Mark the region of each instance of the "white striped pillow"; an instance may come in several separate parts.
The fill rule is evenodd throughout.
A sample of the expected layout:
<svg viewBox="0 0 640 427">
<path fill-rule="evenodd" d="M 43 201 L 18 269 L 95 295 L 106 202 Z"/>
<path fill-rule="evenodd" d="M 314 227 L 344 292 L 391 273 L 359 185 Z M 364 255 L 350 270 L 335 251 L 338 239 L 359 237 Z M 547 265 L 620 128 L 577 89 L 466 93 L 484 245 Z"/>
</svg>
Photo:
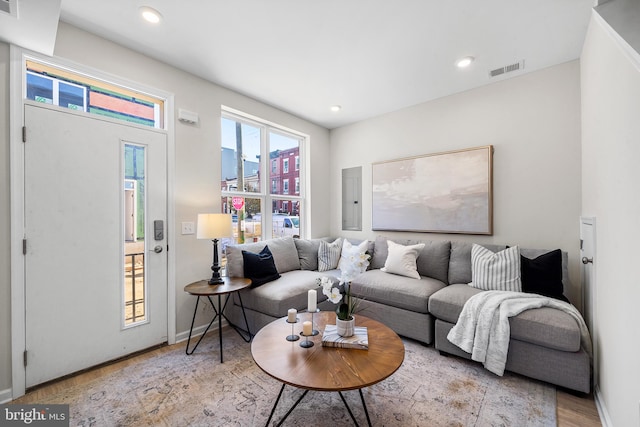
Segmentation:
<svg viewBox="0 0 640 427">
<path fill-rule="evenodd" d="M 343 239 L 339 238 L 334 241 L 335 242 L 329 243 L 325 241 L 321 241 L 318 253 L 318 271 L 320 272 L 332 270 L 337 268 L 341 256 L 342 246 L 342 240 Z"/>
<path fill-rule="evenodd" d="M 488 249 L 480 245 L 474 244 L 471 251 L 472 273 L 472 282 L 470 286 L 480 289 L 487 290 L 496 290 L 522 292 L 520 256 L 520 251 L 518 246 L 511 247 L 497 253 L 494 253 Z"/>
</svg>

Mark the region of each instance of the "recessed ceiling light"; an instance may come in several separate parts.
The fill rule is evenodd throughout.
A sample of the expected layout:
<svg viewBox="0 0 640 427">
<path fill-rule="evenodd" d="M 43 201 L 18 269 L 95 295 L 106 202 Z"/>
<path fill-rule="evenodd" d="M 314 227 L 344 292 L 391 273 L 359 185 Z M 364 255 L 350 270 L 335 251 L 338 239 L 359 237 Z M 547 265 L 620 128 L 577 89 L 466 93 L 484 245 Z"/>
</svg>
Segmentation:
<svg viewBox="0 0 640 427">
<path fill-rule="evenodd" d="M 154 24 L 159 23 L 162 17 L 162 15 L 157 10 L 147 6 L 143 6 L 139 8 L 141 15 L 141 16 L 147 21 Z"/>
<path fill-rule="evenodd" d="M 474 57 L 470 56 L 467 56 L 457 61 L 456 65 L 458 66 L 456 67 L 463 68 L 467 67 L 474 61 Z"/>
<path fill-rule="evenodd" d="M 339 105 L 334 105 L 330 107 L 330 109 L 332 112 L 336 112 L 340 111 L 342 107 Z"/>
</svg>

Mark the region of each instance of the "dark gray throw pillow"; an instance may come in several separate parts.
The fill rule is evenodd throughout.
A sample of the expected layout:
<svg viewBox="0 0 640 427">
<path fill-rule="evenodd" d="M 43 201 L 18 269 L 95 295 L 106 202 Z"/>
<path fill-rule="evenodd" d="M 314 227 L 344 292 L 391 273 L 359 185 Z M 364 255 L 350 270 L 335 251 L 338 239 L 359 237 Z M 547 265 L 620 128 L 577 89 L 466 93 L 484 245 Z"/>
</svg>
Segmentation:
<svg viewBox="0 0 640 427">
<path fill-rule="evenodd" d="M 267 244 L 260 253 L 255 253 L 242 250 L 242 253 L 244 265 L 244 276 L 252 281 L 251 287 L 256 287 L 279 278 L 280 276 L 276 268 L 273 256 Z"/>
<path fill-rule="evenodd" d="M 562 254 L 560 248 L 531 259 L 521 256 L 521 276 L 523 292 L 534 293 L 568 302 L 568 300 L 563 294 L 562 269 Z"/>
</svg>

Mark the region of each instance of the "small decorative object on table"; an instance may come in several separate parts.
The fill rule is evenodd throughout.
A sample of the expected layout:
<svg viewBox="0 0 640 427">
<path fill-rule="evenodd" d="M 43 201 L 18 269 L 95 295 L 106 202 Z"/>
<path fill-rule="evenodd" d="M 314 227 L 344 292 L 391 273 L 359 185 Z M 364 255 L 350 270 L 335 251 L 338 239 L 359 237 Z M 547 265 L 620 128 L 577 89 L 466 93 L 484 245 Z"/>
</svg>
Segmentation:
<svg viewBox="0 0 640 427">
<path fill-rule="evenodd" d="M 327 324 L 322 337 L 322 344 L 324 347 L 351 348 L 368 350 L 368 334 L 367 327 L 356 327 L 352 336 L 346 337 L 339 335 L 337 330 L 337 326 Z"/>
<path fill-rule="evenodd" d="M 366 271 L 369 264 L 370 255 L 365 252 L 361 252 L 357 254 L 350 255 L 342 265 L 338 286 L 334 286 L 333 280 L 327 276 L 318 279 L 318 284 L 323 288 L 322 293 L 327 296 L 329 300 L 335 304 L 339 304 L 336 310 L 337 319 L 336 324 L 341 321 L 348 324 L 343 324 L 337 329 L 337 333 L 344 337 L 353 336 L 355 324 L 354 314 L 357 308 L 359 301 L 352 298 L 351 293 L 351 283 L 354 278 Z"/>
<path fill-rule="evenodd" d="M 355 316 L 352 315 L 350 319 L 346 320 L 342 320 L 338 318 L 336 320 L 336 332 L 339 336 L 344 337 L 350 337 L 354 334 L 355 330 Z"/>
<path fill-rule="evenodd" d="M 305 340 L 300 342 L 300 346 L 304 348 L 309 348 L 314 346 L 314 345 L 313 341 L 309 341 L 308 337 L 313 335 L 312 332 L 312 324 L 310 321 L 307 321 L 303 322 L 303 330 L 300 334 L 305 337 Z"/>
<path fill-rule="evenodd" d="M 299 336 L 294 334 L 293 327 L 294 329 L 293 325 L 298 322 L 297 315 L 297 310 L 293 308 L 288 310 L 287 323 L 291 324 L 292 331 L 291 335 L 286 336 L 287 341 L 297 341 L 299 338 Z"/>
<path fill-rule="evenodd" d="M 307 312 L 311 313 L 312 333 L 313 336 L 318 335 L 319 331 L 315 329 L 314 314 L 320 311 L 317 308 L 317 291 L 312 289 L 308 291 L 308 305 Z"/>
</svg>

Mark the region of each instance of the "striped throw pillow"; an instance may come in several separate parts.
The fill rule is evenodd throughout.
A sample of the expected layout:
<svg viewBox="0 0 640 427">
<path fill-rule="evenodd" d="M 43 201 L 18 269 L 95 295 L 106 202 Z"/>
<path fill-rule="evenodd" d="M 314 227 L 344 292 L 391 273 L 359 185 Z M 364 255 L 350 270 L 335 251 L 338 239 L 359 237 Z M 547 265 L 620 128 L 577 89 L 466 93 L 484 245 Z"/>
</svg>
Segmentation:
<svg viewBox="0 0 640 427">
<path fill-rule="evenodd" d="M 471 251 L 472 271 L 472 282 L 470 286 L 480 289 L 487 290 L 496 290 L 522 292 L 520 255 L 520 251 L 518 246 L 511 247 L 497 253 L 494 253 L 488 249 L 480 245 L 474 244 Z"/>
<path fill-rule="evenodd" d="M 332 270 L 337 268 L 341 256 L 342 246 L 342 240 L 343 239 L 339 238 L 334 241 L 335 242 L 329 243 L 325 241 L 321 241 L 318 253 L 318 271 L 320 272 Z"/>
</svg>

